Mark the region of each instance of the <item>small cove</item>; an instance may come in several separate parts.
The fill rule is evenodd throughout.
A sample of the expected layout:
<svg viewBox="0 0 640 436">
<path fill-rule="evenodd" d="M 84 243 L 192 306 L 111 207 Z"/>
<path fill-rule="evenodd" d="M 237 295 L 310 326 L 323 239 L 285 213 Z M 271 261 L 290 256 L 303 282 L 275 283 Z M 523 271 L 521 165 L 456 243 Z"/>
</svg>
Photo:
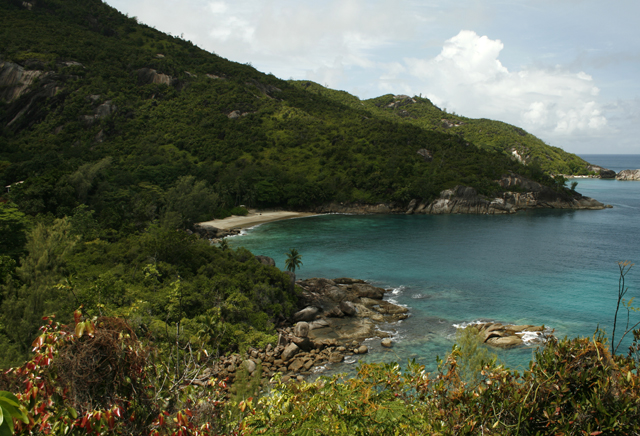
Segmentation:
<svg viewBox="0 0 640 436">
<path fill-rule="evenodd" d="M 382 349 L 377 338 L 364 342 L 373 350 L 369 355 L 357 356 L 365 361 L 400 361 L 414 358 L 431 370 L 436 367 L 436 356 L 444 357 L 451 349 L 455 332 L 454 324 L 483 320 L 525 324 L 544 324 L 554 329 L 557 336 L 591 336 L 598 325 L 610 333 L 618 282 L 618 260 L 640 261 L 640 182 L 621 182 L 613 180 L 577 179 L 579 192 L 615 207 L 599 211 L 528 211 L 506 216 L 451 215 L 441 216 L 371 215 L 326 215 L 269 223 L 248 230 L 244 236 L 229 239 L 230 245 L 246 247 L 254 253 L 274 258 L 278 267 L 284 268 L 285 252 L 294 246 L 303 256 L 303 267 L 297 272 L 298 278 L 321 277 L 351 277 L 364 279 L 377 286 L 394 289 L 385 297 L 410 308 L 412 317 L 384 328 L 396 338 L 393 349 Z M 511 368 L 523 368 L 532 357 L 532 346 L 498 353 Z M 629 296 L 639 295 L 640 267 L 635 267 L 628 276 Z M 345 372 L 354 365 L 341 365 L 334 369 Z M 640 169 L 640 163 L 625 159 L 628 164 Z M 589 160 L 606 167 L 607 163 Z"/>
</svg>

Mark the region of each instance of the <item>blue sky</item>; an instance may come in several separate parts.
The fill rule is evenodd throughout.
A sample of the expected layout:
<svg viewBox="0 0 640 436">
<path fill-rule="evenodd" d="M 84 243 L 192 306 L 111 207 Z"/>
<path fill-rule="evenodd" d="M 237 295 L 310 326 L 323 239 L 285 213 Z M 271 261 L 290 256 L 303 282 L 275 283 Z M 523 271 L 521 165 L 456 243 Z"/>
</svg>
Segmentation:
<svg viewBox="0 0 640 436">
<path fill-rule="evenodd" d="M 308 79 L 333 88 L 347 91 L 363 99 L 390 93 L 427 96 L 440 107 L 464 116 L 501 120 L 524 128 L 550 144 L 575 153 L 640 153 L 640 0 L 514 0 L 510 1 L 488 0 L 425 1 L 397 0 L 106 0 L 108 4 L 148 25 L 191 41 L 200 47 L 236 62 L 250 63 L 259 70 L 284 79 Z"/>
</svg>

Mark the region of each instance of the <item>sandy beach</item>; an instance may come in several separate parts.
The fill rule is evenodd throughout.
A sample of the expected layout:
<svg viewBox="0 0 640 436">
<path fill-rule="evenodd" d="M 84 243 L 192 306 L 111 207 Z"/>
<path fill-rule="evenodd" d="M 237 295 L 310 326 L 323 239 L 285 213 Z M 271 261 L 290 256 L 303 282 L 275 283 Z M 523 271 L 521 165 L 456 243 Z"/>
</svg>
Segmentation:
<svg viewBox="0 0 640 436">
<path fill-rule="evenodd" d="M 314 215 L 313 213 L 284 211 L 268 212 L 251 211 L 247 216 L 233 216 L 222 219 L 218 219 L 199 223 L 200 226 L 205 227 L 215 227 L 216 229 L 225 230 L 238 229 L 250 227 L 260 224 L 273 221 L 294 218 L 304 217 Z"/>
</svg>

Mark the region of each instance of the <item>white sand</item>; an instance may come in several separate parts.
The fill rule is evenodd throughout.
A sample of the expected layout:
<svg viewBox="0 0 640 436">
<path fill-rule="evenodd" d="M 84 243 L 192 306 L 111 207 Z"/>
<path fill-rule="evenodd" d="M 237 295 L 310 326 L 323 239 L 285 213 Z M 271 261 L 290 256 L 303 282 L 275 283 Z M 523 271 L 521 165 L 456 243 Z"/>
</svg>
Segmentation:
<svg viewBox="0 0 640 436">
<path fill-rule="evenodd" d="M 218 229 L 225 230 L 245 228 L 268 222 L 279 220 L 302 217 L 310 216 L 315 214 L 303 212 L 280 211 L 276 212 L 262 212 L 252 211 L 246 216 L 233 216 L 222 219 L 213 220 L 199 223 L 201 227 L 214 227 Z"/>
</svg>

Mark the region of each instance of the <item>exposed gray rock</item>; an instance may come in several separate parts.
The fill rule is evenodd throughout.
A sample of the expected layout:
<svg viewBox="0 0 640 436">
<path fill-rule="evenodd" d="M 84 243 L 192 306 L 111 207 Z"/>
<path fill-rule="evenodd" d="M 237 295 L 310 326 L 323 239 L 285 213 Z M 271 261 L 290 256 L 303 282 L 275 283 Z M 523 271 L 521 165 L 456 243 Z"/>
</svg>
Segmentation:
<svg viewBox="0 0 640 436">
<path fill-rule="evenodd" d="M 113 104 L 111 100 L 108 100 L 96 108 L 96 117 L 99 118 L 103 118 L 107 117 L 116 112 L 117 108 L 118 107 L 114 104 Z"/>
<path fill-rule="evenodd" d="M 304 367 L 304 362 L 301 358 L 296 358 L 289 364 L 288 369 L 293 372 L 297 372 L 302 368 Z"/>
<path fill-rule="evenodd" d="M 538 208 L 567 209 L 604 209 L 604 205 L 596 200 L 571 192 L 562 190 L 558 191 L 518 175 L 514 174 L 507 174 L 498 182 L 504 190 L 499 197 L 489 198 L 481 196 L 471 187 L 461 186 L 442 191 L 440 197 L 422 209 L 420 213 L 433 214 L 453 214 L 457 213 L 470 214 L 501 214 L 514 213 L 519 210 Z"/>
<path fill-rule="evenodd" d="M 301 351 L 299 347 L 294 343 L 290 343 L 290 344 L 286 346 L 286 347 L 282 353 L 282 358 L 285 362 L 286 361 L 290 359 L 295 355 Z"/>
<path fill-rule="evenodd" d="M 154 69 L 146 68 L 141 69 L 137 70 L 138 78 L 138 82 L 140 85 L 155 84 L 159 85 L 164 84 L 170 86 L 176 83 L 176 79 L 170 76 L 165 74 L 159 73 Z"/>
<path fill-rule="evenodd" d="M 309 324 L 307 322 L 301 321 L 302 322 L 298 322 L 294 327 L 294 331 L 293 334 L 298 337 L 303 338 L 309 337 L 308 336 L 310 328 Z"/>
<path fill-rule="evenodd" d="M 43 75 L 43 71 L 31 70 L 26 70 L 21 66 L 17 64 L 9 62 L 0 62 L 0 100 L 10 102 L 18 98 L 24 93 L 25 93 L 35 80 Z"/>
<path fill-rule="evenodd" d="M 341 302 L 340 303 L 339 308 L 344 314 L 348 316 L 352 316 L 356 315 L 357 311 L 357 309 L 353 303 L 349 301 L 343 301 Z"/>
<path fill-rule="evenodd" d="M 587 171 L 592 171 L 596 173 L 600 178 L 605 179 L 611 179 L 616 178 L 616 174 L 615 171 L 611 170 L 595 165 L 591 165 L 587 166 Z"/>
<path fill-rule="evenodd" d="M 259 256 L 255 256 L 258 261 L 264 265 L 269 266 L 276 266 L 275 260 L 272 258 L 267 256 L 257 255 Z"/>
<path fill-rule="evenodd" d="M 309 306 L 297 312 L 293 315 L 293 319 L 297 321 L 312 321 L 316 319 L 322 311 L 319 307 Z"/>
<path fill-rule="evenodd" d="M 253 373 L 256 369 L 256 364 L 253 360 L 249 359 L 248 359 L 244 361 L 243 360 L 243 365 L 249 374 Z"/>
<path fill-rule="evenodd" d="M 432 153 L 428 150 L 423 148 L 417 151 L 417 154 L 422 157 L 425 162 L 430 162 L 433 160 Z"/>
<path fill-rule="evenodd" d="M 329 362 L 332 363 L 339 363 L 343 361 L 344 360 L 344 356 L 343 354 L 338 352 L 333 352 L 329 357 Z"/>
<path fill-rule="evenodd" d="M 311 330 L 323 328 L 330 327 L 330 325 L 326 319 L 318 319 L 309 323 L 309 329 Z"/>
<path fill-rule="evenodd" d="M 385 290 L 365 283 L 366 284 L 354 284 L 353 288 L 356 292 L 358 297 L 362 298 L 364 297 L 378 300 L 382 300 L 384 297 Z"/>
<path fill-rule="evenodd" d="M 640 180 L 640 169 L 632 170 L 628 169 L 630 170 L 623 170 L 619 172 L 616 176 L 617 181 L 618 180 L 627 181 L 636 181 Z"/>
</svg>

